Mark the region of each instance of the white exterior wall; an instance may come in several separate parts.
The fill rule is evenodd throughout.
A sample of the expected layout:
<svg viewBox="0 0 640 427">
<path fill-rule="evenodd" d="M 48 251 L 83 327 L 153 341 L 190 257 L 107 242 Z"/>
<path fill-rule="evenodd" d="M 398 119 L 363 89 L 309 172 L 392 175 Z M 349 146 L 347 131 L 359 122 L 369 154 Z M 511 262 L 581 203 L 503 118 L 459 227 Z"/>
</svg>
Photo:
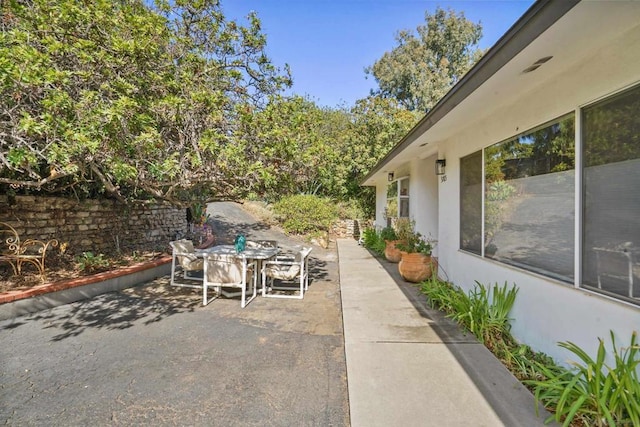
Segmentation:
<svg viewBox="0 0 640 427">
<path fill-rule="evenodd" d="M 387 186 L 387 182 L 378 182 L 376 186 L 376 210 L 375 221 L 374 226 L 378 229 L 386 227 L 386 220 L 384 216 L 386 206 Z"/>
<path fill-rule="evenodd" d="M 575 114 L 586 105 L 640 82 L 640 20 L 640 2 L 582 2 L 513 58 L 464 100 L 432 124 L 408 147 L 384 165 L 389 169 L 407 168 L 411 177 L 410 214 L 416 221 L 416 228 L 425 235 L 437 226 L 439 276 L 465 289 L 472 289 L 476 280 L 486 285 L 515 283 L 520 289 L 512 315 L 512 333 L 518 340 L 550 355 L 560 362 L 567 362 L 568 353 L 556 345 L 561 341 L 571 341 L 595 356 L 599 337 L 609 343 L 609 331 L 614 330 L 618 346 L 626 345 L 633 331 L 640 331 L 640 307 L 501 263 L 460 251 L 460 158 L 566 115 Z M 438 150 L 438 157 L 446 159 L 446 180 L 441 182 L 433 172 L 434 155 L 420 161 L 421 154 L 432 153 L 435 145 Z M 378 180 L 377 212 L 383 212 L 386 198 L 386 183 Z M 549 55 L 554 57 L 534 72 L 523 73 L 524 69 L 538 59 Z M 581 249 L 579 241 L 581 205 L 576 201 L 576 260 Z M 575 173 L 576 189 L 580 188 L 580 173 Z M 577 135 L 581 121 L 576 117 Z M 577 172 L 581 163 L 577 158 Z"/>
<path fill-rule="evenodd" d="M 568 363 L 570 353 L 556 345 L 562 341 L 572 341 L 592 355 L 596 354 L 599 336 L 609 343 L 610 330 L 614 330 L 618 347 L 627 344 L 633 331 L 640 331 L 640 307 L 523 270 L 467 253 L 459 250 L 460 200 L 460 158 L 566 114 L 574 112 L 586 104 L 616 92 L 634 82 L 638 78 L 633 69 L 640 69 L 637 57 L 635 67 L 619 69 L 618 75 L 594 76 L 591 71 L 581 75 L 575 70 L 567 70 L 563 78 L 556 79 L 545 87 L 531 92 L 521 104 L 503 106 L 493 117 L 452 136 L 449 144 L 441 144 L 441 156 L 447 159 L 447 181 L 439 184 L 440 207 L 439 212 L 439 260 L 441 267 L 440 276 L 467 290 L 473 287 L 476 280 L 486 285 L 499 284 L 516 284 L 519 291 L 513 311 L 512 333 L 518 340 L 548 354 L 561 363 Z"/>
<path fill-rule="evenodd" d="M 415 220 L 416 226 L 416 230 L 426 237 L 432 239 L 438 239 L 438 178 L 435 174 L 435 161 L 437 156 L 433 155 L 424 159 L 415 159 L 410 166 L 410 216 Z"/>
</svg>

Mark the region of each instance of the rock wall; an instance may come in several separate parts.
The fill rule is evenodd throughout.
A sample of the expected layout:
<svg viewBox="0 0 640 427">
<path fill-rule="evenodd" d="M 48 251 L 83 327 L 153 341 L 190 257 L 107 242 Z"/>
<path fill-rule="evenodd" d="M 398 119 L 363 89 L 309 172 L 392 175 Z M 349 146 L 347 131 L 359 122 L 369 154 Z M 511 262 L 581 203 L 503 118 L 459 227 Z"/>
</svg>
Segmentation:
<svg viewBox="0 0 640 427">
<path fill-rule="evenodd" d="M 331 234 L 337 238 L 353 238 L 358 239 L 362 231 L 366 228 L 371 226 L 370 221 L 352 220 L 341 219 L 332 225 Z"/>
<path fill-rule="evenodd" d="M 127 205 L 111 200 L 91 200 L 79 201 L 71 199 L 51 197 L 20 196 L 10 197 L 0 194 L 0 222 L 5 222 L 14 227 L 23 241 L 28 238 L 40 240 L 56 239 L 70 254 L 79 254 L 86 251 L 97 253 L 112 253 L 118 250 L 124 251 L 132 249 L 167 250 L 169 241 L 173 240 L 177 234 L 184 234 L 187 230 L 186 210 L 166 204 L 152 203 L 140 203 Z"/>
</svg>

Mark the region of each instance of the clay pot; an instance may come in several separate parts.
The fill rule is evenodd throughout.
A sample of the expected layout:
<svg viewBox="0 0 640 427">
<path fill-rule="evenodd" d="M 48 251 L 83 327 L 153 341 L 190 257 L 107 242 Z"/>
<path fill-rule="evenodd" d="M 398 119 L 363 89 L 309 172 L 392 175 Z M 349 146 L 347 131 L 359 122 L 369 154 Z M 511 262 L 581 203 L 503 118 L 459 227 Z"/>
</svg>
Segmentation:
<svg viewBox="0 0 640 427">
<path fill-rule="evenodd" d="M 384 253 L 387 260 L 391 262 L 396 263 L 400 262 L 401 258 L 401 251 L 396 248 L 396 244 L 402 242 L 399 240 L 386 240 L 385 252 Z"/>
<path fill-rule="evenodd" d="M 421 253 L 409 253 L 403 252 L 398 266 L 399 272 L 403 279 L 410 282 L 418 283 L 430 278 L 433 273 L 433 262 L 431 256 L 425 255 Z"/>
</svg>

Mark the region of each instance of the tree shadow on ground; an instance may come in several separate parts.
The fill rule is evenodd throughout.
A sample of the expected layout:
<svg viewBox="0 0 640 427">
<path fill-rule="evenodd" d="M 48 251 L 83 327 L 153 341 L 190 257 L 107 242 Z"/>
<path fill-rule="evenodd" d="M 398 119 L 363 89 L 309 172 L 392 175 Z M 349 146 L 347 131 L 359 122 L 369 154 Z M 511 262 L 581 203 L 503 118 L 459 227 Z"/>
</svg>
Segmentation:
<svg viewBox="0 0 640 427">
<path fill-rule="evenodd" d="M 66 305 L 63 309 L 46 310 L 23 318 L 24 322 L 14 322 L 4 327 L 4 329 L 13 329 L 34 320 L 43 322 L 45 329 L 59 329 L 60 333 L 52 337 L 52 341 L 59 341 L 72 337 L 77 336 L 90 329 L 98 329 L 111 330 L 126 329 L 140 324 L 145 325 L 159 322 L 173 315 L 186 312 L 192 312 L 200 303 L 199 295 L 194 295 L 194 290 L 190 289 L 171 287 L 168 283 L 169 277 L 153 281 L 153 286 L 141 285 L 118 292 L 111 292 L 86 300 Z"/>
</svg>

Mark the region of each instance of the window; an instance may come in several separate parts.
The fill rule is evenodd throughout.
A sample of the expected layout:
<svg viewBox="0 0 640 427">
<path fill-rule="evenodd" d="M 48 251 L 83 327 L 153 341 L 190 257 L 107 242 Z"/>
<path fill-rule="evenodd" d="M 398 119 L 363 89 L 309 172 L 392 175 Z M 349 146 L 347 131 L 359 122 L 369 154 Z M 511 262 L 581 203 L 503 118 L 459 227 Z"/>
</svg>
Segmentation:
<svg viewBox="0 0 640 427">
<path fill-rule="evenodd" d="M 386 215 L 388 219 L 400 217 L 409 217 L 409 177 L 405 177 L 393 182 L 388 185 L 387 190 Z"/>
<path fill-rule="evenodd" d="M 467 251 L 480 255 L 482 247 L 482 154 L 483 152 L 479 151 L 461 159 L 461 174 L 460 179 L 461 183 L 460 194 L 461 205 L 460 220 L 460 248 Z"/>
<path fill-rule="evenodd" d="M 575 189 L 575 120 L 572 114 L 508 140 L 495 144 L 461 159 L 460 214 L 460 249 L 532 271 L 621 299 L 640 304 L 640 159 L 640 86 L 631 89 L 581 110 L 581 189 Z M 575 203 L 577 191 L 581 191 L 580 283 L 575 279 Z"/>
<path fill-rule="evenodd" d="M 571 115 L 512 139 L 485 148 L 484 237 L 485 253 L 487 257 L 552 276 L 565 281 L 573 281 L 574 274 L 575 196 L 575 179 L 574 170 L 575 144 L 574 119 Z"/>
<path fill-rule="evenodd" d="M 640 298 L 640 227 L 638 223 L 640 210 L 640 88 L 636 88 L 584 109 L 582 113 L 582 129 L 584 169 L 583 174 L 583 219 L 582 280 L 585 287 L 626 299 Z"/>
</svg>

